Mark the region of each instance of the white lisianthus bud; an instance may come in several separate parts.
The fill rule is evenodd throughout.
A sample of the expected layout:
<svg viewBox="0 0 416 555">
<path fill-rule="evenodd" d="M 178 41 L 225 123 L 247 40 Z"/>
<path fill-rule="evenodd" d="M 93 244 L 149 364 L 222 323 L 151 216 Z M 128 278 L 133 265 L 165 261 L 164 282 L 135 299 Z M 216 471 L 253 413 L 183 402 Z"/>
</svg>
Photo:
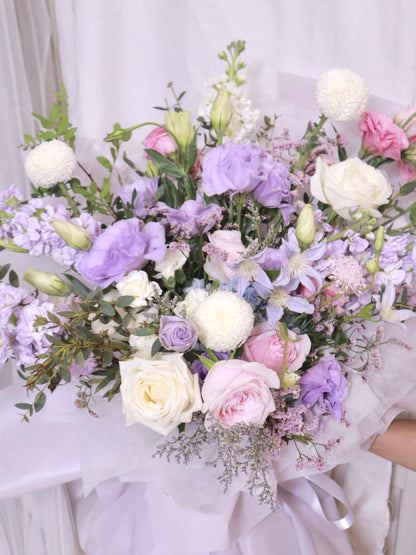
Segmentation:
<svg viewBox="0 0 416 555">
<path fill-rule="evenodd" d="M 377 258 L 378 258 L 383 248 L 384 244 L 384 227 L 380 226 L 377 230 L 374 245 L 375 253 Z"/>
<path fill-rule="evenodd" d="M 92 245 L 90 237 L 87 231 L 84 227 L 76 225 L 66 221 L 57 220 L 53 220 L 52 223 L 58 235 L 71 247 L 77 250 L 84 250 L 88 251 Z"/>
<path fill-rule="evenodd" d="M 312 242 L 315 236 L 316 231 L 316 227 L 312 205 L 307 203 L 303 208 L 298 218 L 297 224 L 295 233 L 298 240 L 299 244 L 302 249 L 306 249 Z"/>
<path fill-rule="evenodd" d="M 377 258 L 375 258 L 370 260 L 365 263 L 365 266 L 367 270 L 370 275 L 374 275 L 379 269 L 379 263 Z"/>
<path fill-rule="evenodd" d="M 53 273 L 36 270 L 32 268 L 29 268 L 24 272 L 23 279 L 40 291 L 48 295 L 55 296 L 65 296 L 69 294 L 70 290 L 65 284 L 57 275 Z"/>
<path fill-rule="evenodd" d="M 226 88 L 223 84 L 220 90 L 217 95 L 211 110 L 210 117 L 211 122 L 217 135 L 223 135 L 226 129 L 230 122 L 232 115 L 232 109 L 231 104 L 228 93 Z"/>
<path fill-rule="evenodd" d="M 169 132 L 172 133 L 177 142 L 181 152 L 185 152 L 194 139 L 195 131 L 190 121 L 190 111 L 182 111 L 178 112 L 172 111 L 174 112 L 167 112 L 165 116 L 166 127 Z"/>
</svg>

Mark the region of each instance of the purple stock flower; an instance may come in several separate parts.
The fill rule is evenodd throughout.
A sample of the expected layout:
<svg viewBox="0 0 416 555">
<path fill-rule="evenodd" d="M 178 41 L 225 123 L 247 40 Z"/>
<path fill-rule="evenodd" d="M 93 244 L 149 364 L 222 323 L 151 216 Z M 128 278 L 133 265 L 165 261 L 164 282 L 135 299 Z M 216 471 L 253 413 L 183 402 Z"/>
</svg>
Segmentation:
<svg viewBox="0 0 416 555">
<path fill-rule="evenodd" d="M 137 217 L 142 218 L 146 217 L 149 213 L 149 209 L 153 207 L 156 203 L 156 199 L 155 195 L 158 187 L 158 178 L 142 177 L 133 183 L 123 186 L 119 189 L 118 194 L 121 199 L 126 205 L 128 204 L 133 206 L 133 212 Z M 133 201 L 133 197 L 135 190 L 136 194 Z"/>
<path fill-rule="evenodd" d="M 84 364 L 80 365 L 74 360 L 72 362 L 70 368 L 70 372 L 73 377 L 86 376 L 92 374 L 97 368 L 97 362 L 94 356 L 90 355 L 83 363 Z"/>
<path fill-rule="evenodd" d="M 205 157 L 203 165 L 202 182 L 202 190 L 209 196 L 217 195 L 227 192 L 232 192 L 236 193 L 250 191 L 257 187 L 261 179 L 261 148 L 247 144 L 238 144 L 231 142 L 227 143 L 211 150 Z"/>
<path fill-rule="evenodd" d="M 82 276 L 89 281 L 102 287 L 106 287 L 113 282 L 117 281 L 130 271 L 142 268 L 148 260 L 161 261 L 164 257 L 166 249 L 164 229 L 162 225 L 156 222 L 146 224 L 135 218 L 118 221 L 106 229 L 95 241 L 90 251 L 86 252 L 79 264 L 79 270 Z"/>
<path fill-rule="evenodd" d="M 194 347 L 198 338 L 198 334 L 194 325 L 190 319 L 183 319 L 176 316 L 168 316 L 162 315 L 160 321 L 159 340 L 163 347 L 169 351 L 184 352 Z"/>
<path fill-rule="evenodd" d="M 343 414 L 343 408 L 342 404 L 345 400 L 348 394 L 348 387 L 346 379 L 337 360 L 331 356 L 326 356 L 319 361 L 316 365 L 308 369 L 306 373 L 302 376 L 299 383 L 301 388 L 300 402 L 309 408 L 313 415 L 320 417 L 320 425 L 324 424 L 322 418 L 329 416 L 335 420 L 340 420 Z"/>
</svg>

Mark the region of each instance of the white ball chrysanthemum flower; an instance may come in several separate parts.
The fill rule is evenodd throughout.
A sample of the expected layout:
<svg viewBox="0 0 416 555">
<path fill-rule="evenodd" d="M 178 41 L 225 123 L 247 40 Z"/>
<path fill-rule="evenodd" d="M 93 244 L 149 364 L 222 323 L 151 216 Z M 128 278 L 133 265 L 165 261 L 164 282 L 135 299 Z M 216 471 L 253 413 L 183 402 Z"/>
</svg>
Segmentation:
<svg viewBox="0 0 416 555">
<path fill-rule="evenodd" d="M 233 350 L 246 341 L 252 330 L 254 323 L 254 317 L 252 308 L 247 302 L 236 294 L 228 291 L 216 291 L 203 300 L 195 311 L 192 319 L 197 327 L 199 338 L 206 348 L 221 352 Z"/>
<path fill-rule="evenodd" d="M 332 120 L 342 122 L 351 121 L 360 117 L 366 106 L 369 96 L 369 92 L 364 80 L 354 71 L 348 69 L 332 68 L 322 73 L 318 78 L 315 91 L 315 100 L 318 107 L 321 111 L 323 115 Z"/>
<path fill-rule="evenodd" d="M 32 184 L 36 187 L 45 187 L 54 185 L 60 182 L 66 182 L 71 179 L 76 169 L 77 161 L 74 153 L 70 146 L 57 139 L 42 143 L 34 148 L 28 155 L 25 161 L 25 169 L 27 176 Z"/>
</svg>

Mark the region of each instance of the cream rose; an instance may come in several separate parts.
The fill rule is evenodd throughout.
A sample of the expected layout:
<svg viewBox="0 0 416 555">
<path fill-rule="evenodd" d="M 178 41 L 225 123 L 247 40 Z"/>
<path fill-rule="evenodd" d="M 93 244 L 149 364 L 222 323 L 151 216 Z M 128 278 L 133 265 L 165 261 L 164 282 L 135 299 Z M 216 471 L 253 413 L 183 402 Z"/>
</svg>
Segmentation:
<svg viewBox="0 0 416 555">
<path fill-rule="evenodd" d="M 342 218 L 351 219 L 349 211 L 355 207 L 369 210 L 370 216 L 380 217 L 381 213 L 376 209 L 387 202 L 392 193 L 392 189 L 381 172 L 357 158 L 351 158 L 333 165 L 329 166 L 318 157 L 315 175 L 311 178 L 311 193 L 319 200 L 330 205 Z"/>
<path fill-rule="evenodd" d="M 202 406 L 198 378 L 196 374 L 192 375 L 185 361 L 181 355 L 176 353 L 165 354 L 160 360 L 147 360 L 139 358 L 134 358 L 120 362 L 121 385 L 120 389 L 127 426 L 137 423 L 142 424 L 163 435 L 169 434 L 178 424 L 191 421 L 194 412 L 200 410 Z"/>
</svg>

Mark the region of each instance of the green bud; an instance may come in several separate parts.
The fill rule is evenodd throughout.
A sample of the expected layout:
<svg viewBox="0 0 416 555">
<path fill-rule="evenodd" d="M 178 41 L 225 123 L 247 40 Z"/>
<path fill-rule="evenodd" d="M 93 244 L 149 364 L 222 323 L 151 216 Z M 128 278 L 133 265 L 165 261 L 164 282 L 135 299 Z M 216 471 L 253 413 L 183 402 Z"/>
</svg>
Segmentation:
<svg viewBox="0 0 416 555">
<path fill-rule="evenodd" d="M 370 275 L 374 275 L 379 269 L 379 265 L 377 257 L 366 262 L 365 266 L 367 270 Z"/>
<path fill-rule="evenodd" d="M 167 112 L 165 116 L 166 128 L 175 138 L 182 153 L 186 151 L 188 147 L 193 141 L 195 134 L 195 130 L 190 121 L 190 111 L 182 111 L 178 112 L 172 111 L 174 112 Z"/>
<path fill-rule="evenodd" d="M 60 278 L 54 273 L 39 271 L 32 268 L 29 268 L 24 272 L 23 279 L 40 291 L 48 295 L 55 296 L 65 296 L 69 294 L 70 290 Z"/>
<path fill-rule="evenodd" d="M 406 163 L 411 165 L 416 166 L 416 144 L 412 144 L 411 146 L 402 152 L 401 157 L 402 155 L 402 160 Z"/>
<path fill-rule="evenodd" d="M 229 99 L 229 95 L 225 86 L 223 85 L 217 95 L 211 110 L 210 119 L 215 131 L 216 131 L 217 135 L 223 135 L 226 129 L 230 122 L 232 115 L 232 109 L 231 104 Z"/>
<path fill-rule="evenodd" d="M 312 205 L 306 204 L 303 208 L 298 218 L 296 229 L 296 236 L 298 240 L 299 244 L 302 249 L 306 249 L 312 242 L 315 236 L 316 230 L 316 226 L 313 211 Z"/>
<path fill-rule="evenodd" d="M 89 250 L 92 245 L 90 237 L 87 231 L 84 227 L 76 225 L 66 221 L 57 220 L 53 220 L 52 223 L 55 229 L 59 236 L 71 247 L 77 250 Z"/>
<path fill-rule="evenodd" d="M 149 160 L 147 163 L 146 168 L 146 173 L 149 177 L 153 178 L 158 176 L 159 174 L 158 168 L 157 167 L 153 161 Z"/>
<path fill-rule="evenodd" d="M 380 226 L 377 230 L 374 245 L 375 252 L 377 259 L 384 246 L 384 227 Z"/>
</svg>

